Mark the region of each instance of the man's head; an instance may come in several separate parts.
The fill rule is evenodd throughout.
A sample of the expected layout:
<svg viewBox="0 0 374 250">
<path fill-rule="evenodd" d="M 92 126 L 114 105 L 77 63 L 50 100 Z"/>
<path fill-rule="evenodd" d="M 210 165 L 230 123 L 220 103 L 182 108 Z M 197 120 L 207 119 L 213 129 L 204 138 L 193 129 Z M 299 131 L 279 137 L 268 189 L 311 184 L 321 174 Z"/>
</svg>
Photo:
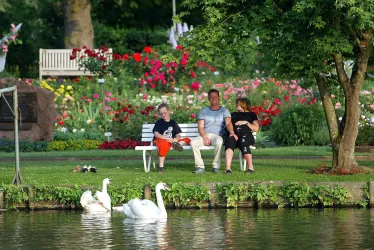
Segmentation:
<svg viewBox="0 0 374 250">
<path fill-rule="evenodd" d="M 208 93 L 209 103 L 210 101 L 210 107 L 214 108 L 218 108 L 219 106 L 220 99 L 219 95 L 219 91 L 215 89 L 211 89 Z"/>
</svg>

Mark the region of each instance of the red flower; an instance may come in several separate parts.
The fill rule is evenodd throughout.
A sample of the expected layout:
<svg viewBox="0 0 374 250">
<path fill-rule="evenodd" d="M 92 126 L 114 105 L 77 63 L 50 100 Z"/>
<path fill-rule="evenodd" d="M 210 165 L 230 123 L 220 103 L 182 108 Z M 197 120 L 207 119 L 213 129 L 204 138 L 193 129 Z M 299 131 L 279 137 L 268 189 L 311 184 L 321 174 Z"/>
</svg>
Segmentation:
<svg viewBox="0 0 374 250">
<path fill-rule="evenodd" d="M 131 109 L 129 112 L 130 115 L 131 113 L 131 115 L 135 113 L 134 110 Z"/>
<path fill-rule="evenodd" d="M 79 80 L 76 76 L 76 79 L 75 77 L 73 81 L 75 82 L 79 82 Z"/>
<path fill-rule="evenodd" d="M 190 116 L 191 119 L 195 119 L 196 117 L 196 116 L 193 112 Z"/>
<path fill-rule="evenodd" d="M 192 78 L 196 78 L 196 73 L 192 71 L 191 70 L 190 74 Z"/>
<path fill-rule="evenodd" d="M 125 106 L 122 110 L 123 112 L 127 112 L 128 110 L 127 106 L 126 108 Z"/>
<path fill-rule="evenodd" d="M 273 122 L 269 119 L 265 119 L 267 120 L 262 120 L 261 122 L 261 126 L 266 126 L 272 123 Z"/>
<path fill-rule="evenodd" d="M 106 65 L 102 65 L 102 69 L 106 69 L 108 67 Z"/>
<path fill-rule="evenodd" d="M 142 58 L 140 53 L 136 53 L 132 56 L 133 58 L 136 62 L 140 62 Z"/>
<path fill-rule="evenodd" d="M 146 53 L 151 53 L 152 52 L 152 48 L 149 46 L 147 46 L 142 50 Z"/>
<path fill-rule="evenodd" d="M 129 55 L 127 54 L 125 54 L 123 55 L 121 60 L 128 60 L 129 59 Z"/>
<path fill-rule="evenodd" d="M 288 102 L 290 98 L 290 96 L 285 96 L 284 99 L 287 103 Z"/>
<path fill-rule="evenodd" d="M 60 120 L 58 123 L 59 127 L 60 126 L 64 125 L 64 121 Z"/>
<path fill-rule="evenodd" d="M 191 83 L 191 88 L 194 90 L 198 90 L 200 85 L 200 83 L 198 82 L 194 82 L 196 83 Z"/>
</svg>

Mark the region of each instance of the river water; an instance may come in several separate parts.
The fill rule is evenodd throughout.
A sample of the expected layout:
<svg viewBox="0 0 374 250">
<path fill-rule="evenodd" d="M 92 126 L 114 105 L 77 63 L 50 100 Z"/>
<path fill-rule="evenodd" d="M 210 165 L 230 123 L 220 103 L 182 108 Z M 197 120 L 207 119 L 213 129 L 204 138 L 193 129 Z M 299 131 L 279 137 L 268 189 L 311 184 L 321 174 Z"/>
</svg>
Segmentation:
<svg viewBox="0 0 374 250">
<path fill-rule="evenodd" d="M 304 209 L 237 209 L 195 210 L 168 210 L 168 220 L 138 220 L 126 218 L 124 214 L 117 212 L 105 215 L 98 215 L 86 214 L 81 211 L 46 211 L 24 212 L 10 212 L 0 213 L 0 249 L 374 249 L 374 209 Z"/>
</svg>

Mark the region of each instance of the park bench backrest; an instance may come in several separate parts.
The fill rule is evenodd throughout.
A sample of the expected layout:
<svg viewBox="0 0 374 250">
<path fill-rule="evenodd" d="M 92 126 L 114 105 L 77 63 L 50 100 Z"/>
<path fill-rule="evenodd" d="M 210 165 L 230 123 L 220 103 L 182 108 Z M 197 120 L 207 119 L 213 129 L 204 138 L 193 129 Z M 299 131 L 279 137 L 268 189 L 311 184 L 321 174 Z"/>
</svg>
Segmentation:
<svg viewBox="0 0 374 250">
<path fill-rule="evenodd" d="M 198 124 L 196 123 L 191 123 L 189 124 L 178 124 L 182 131 L 181 136 L 183 138 L 187 137 L 191 139 L 192 140 L 198 136 L 199 136 L 198 128 Z M 153 142 L 154 135 L 152 131 L 154 124 L 143 124 L 142 129 L 142 137 L 141 141 L 146 142 Z M 254 131 L 253 133 L 254 137 L 256 137 L 256 133 Z"/>
<path fill-rule="evenodd" d="M 83 69 L 79 70 L 77 60 L 70 60 L 70 56 L 72 53 L 72 49 L 40 49 L 39 54 L 39 77 L 41 81 L 43 76 L 71 76 L 92 75 L 87 70 L 85 73 Z M 78 59 L 83 52 L 83 51 L 76 54 Z M 112 53 L 112 49 L 110 48 L 108 53 Z"/>
</svg>

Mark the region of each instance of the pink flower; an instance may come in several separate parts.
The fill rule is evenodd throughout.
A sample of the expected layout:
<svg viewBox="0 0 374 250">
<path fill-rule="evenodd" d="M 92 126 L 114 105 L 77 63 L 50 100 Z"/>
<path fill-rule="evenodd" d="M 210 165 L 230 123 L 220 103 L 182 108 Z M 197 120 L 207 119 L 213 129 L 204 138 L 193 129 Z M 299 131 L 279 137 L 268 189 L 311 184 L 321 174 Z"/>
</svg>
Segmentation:
<svg viewBox="0 0 374 250">
<path fill-rule="evenodd" d="M 99 99 L 99 94 L 95 93 L 93 96 L 93 98 L 97 99 L 98 97 Z"/>
<path fill-rule="evenodd" d="M 335 109 L 337 109 L 341 108 L 341 103 L 339 102 L 338 101 L 335 105 Z"/>
<path fill-rule="evenodd" d="M 111 92 L 107 92 L 106 95 L 108 97 L 112 96 L 111 95 Z"/>
<path fill-rule="evenodd" d="M 86 100 L 88 103 L 92 103 L 92 99 L 88 99 L 90 98 L 86 99 Z"/>
<path fill-rule="evenodd" d="M 276 105 L 280 105 L 281 103 L 280 98 L 279 100 L 278 98 L 274 100 L 274 104 Z"/>
</svg>

